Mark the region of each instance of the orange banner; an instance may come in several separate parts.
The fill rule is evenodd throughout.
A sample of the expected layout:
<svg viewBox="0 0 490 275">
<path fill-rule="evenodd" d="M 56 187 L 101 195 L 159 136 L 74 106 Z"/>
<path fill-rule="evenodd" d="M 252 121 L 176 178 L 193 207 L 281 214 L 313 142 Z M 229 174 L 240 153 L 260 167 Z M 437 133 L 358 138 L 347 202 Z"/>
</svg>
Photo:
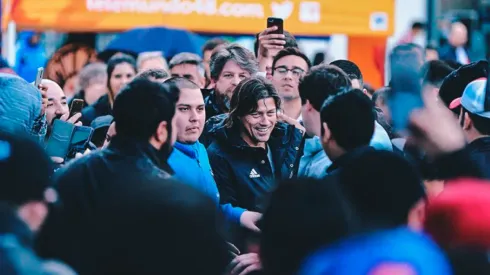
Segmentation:
<svg viewBox="0 0 490 275">
<path fill-rule="evenodd" d="M 52 29 L 60 31 L 117 31 L 146 26 L 162 26 L 186 29 L 197 32 L 227 33 L 234 34 L 251 34 L 262 30 L 266 24 L 266 18 L 270 16 L 279 17 L 285 20 L 285 29 L 296 35 L 321 36 L 333 34 L 388 36 L 393 33 L 394 19 L 394 0 L 379 0 L 373 1 L 359 0 L 200 0 L 16 0 L 11 0 L 13 4 L 11 17 L 20 29 Z"/>
</svg>

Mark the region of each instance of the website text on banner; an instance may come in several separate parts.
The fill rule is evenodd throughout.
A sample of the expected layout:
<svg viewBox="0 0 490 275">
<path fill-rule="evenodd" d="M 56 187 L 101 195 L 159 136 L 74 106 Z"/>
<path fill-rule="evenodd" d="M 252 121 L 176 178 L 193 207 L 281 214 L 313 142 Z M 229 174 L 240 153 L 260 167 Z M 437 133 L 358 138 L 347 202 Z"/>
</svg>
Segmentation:
<svg viewBox="0 0 490 275">
<path fill-rule="evenodd" d="M 12 8 L 12 18 L 20 28 L 52 29 L 70 31 L 105 31 L 124 30 L 144 26 L 163 26 L 179 28 L 200 32 L 250 34 L 255 33 L 264 28 L 266 18 L 270 16 L 279 17 L 285 19 L 285 29 L 297 35 L 305 35 L 318 36 L 340 33 L 351 35 L 366 35 L 389 36 L 393 31 L 394 0 L 378 0 L 374 1 L 358 0 L 341 1 L 337 0 L 62 0 L 50 1 L 28 0 L 16 0 Z"/>
</svg>

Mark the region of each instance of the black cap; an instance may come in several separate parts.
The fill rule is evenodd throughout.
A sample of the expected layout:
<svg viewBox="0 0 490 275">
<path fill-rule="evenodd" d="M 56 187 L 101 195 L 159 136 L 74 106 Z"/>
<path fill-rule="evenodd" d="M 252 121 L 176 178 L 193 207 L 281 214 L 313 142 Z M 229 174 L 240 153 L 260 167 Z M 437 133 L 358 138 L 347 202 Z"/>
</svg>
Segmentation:
<svg viewBox="0 0 490 275">
<path fill-rule="evenodd" d="M 52 203 L 55 198 L 49 195 L 50 178 L 53 171 L 52 163 L 42 147 L 36 142 L 30 138 L 22 135 L 8 132 L 0 131 L 0 201 L 11 203 L 17 205 L 21 205 L 30 201 L 48 201 Z"/>
<path fill-rule="evenodd" d="M 480 61 L 471 63 L 463 66 L 449 74 L 444 80 L 439 91 L 439 95 L 445 105 L 449 107 L 451 103 L 457 98 L 461 97 L 467 85 L 471 82 L 477 79 L 488 76 L 488 67 L 489 63 L 485 60 Z"/>
</svg>

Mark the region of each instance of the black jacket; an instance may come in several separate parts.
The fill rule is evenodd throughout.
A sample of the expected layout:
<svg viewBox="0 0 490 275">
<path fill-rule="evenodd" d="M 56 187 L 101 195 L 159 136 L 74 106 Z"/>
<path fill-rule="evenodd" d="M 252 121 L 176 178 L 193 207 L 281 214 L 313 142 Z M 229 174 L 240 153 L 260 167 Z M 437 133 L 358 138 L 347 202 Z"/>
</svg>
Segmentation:
<svg viewBox="0 0 490 275">
<path fill-rule="evenodd" d="M 167 156 L 159 156 L 158 151 L 146 142 L 139 142 L 117 136 L 111 142 L 109 147 L 103 150 L 94 152 L 59 170 L 55 176 L 55 185 L 60 197 L 61 205 L 57 208 L 52 210 L 39 236 L 39 246 L 42 256 L 62 259 L 78 271 L 83 267 L 82 258 L 83 254 L 82 249 L 87 230 L 97 225 L 93 223 L 95 214 L 109 204 L 120 197 L 130 193 L 142 182 L 162 182 L 170 177 L 170 169 L 166 162 Z"/>
<path fill-rule="evenodd" d="M 206 120 L 217 115 L 220 115 L 224 113 L 223 109 L 218 102 L 215 93 L 215 91 L 211 91 L 207 97 L 205 97 L 205 106 L 206 116 Z"/>
<path fill-rule="evenodd" d="M 478 166 L 482 172 L 485 179 L 490 179 L 490 137 L 484 137 L 476 140 L 469 144 L 466 149 L 468 152 L 471 158 Z"/>
<path fill-rule="evenodd" d="M 335 175 L 339 173 L 344 167 L 348 166 L 351 162 L 367 152 L 373 151 L 376 150 L 372 147 L 368 146 L 363 146 L 365 147 L 360 147 L 350 151 L 346 153 L 345 154 L 334 161 L 332 163 L 327 169 L 327 174 L 330 175 Z"/>
<path fill-rule="evenodd" d="M 64 264 L 52 261 L 48 262 L 44 261 L 37 257 L 33 250 L 34 239 L 34 235 L 25 222 L 20 219 L 14 209 L 5 203 L 0 203 L 0 274 L 5 275 L 27 274 L 36 275 L 56 274 L 61 275 L 75 275 L 74 271 Z"/>
<path fill-rule="evenodd" d="M 98 99 L 96 102 L 89 106 L 83 109 L 82 113 L 82 117 L 81 120 L 84 126 L 90 126 L 91 122 L 96 118 L 100 116 L 111 115 L 112 115 L 112 108 L 110 102 L 108 93 Z"/>
<path fill-rule="evenodd" d="M 222 204 L 227 203 L 253 211 L 264 212 L 268 196 L 276 187 L 277 183 L 281 180 L 296 177 L 300 159 L 302 155 L 302 147 L 303 133 L 290 124 L 278 123 L 273 131 L 270 139 L 267 144 L 271 151 L 275 173 L 273 175 L 266 149 L 260 148 L 254 148 L 247 145 L 239 135 L 237 128 L 225 128 L 223 119 L 221 123 L 215 124 L 207 134 L 212 142 L 208 148 L 208 152 L 215 179 L 220 193 Z"/>
</svg>

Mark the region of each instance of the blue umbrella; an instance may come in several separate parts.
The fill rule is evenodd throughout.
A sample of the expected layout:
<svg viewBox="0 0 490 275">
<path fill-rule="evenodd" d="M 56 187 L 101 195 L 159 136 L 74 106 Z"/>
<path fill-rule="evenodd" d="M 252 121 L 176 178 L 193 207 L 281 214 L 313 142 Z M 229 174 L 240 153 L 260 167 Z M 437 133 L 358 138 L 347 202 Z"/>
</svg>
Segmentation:
<svg viewBox="0 0 490 275">
<path fill-rule="evenodd" d="M 204 38 L 194 33 L 184 30 L 161 27 L 152 27 L 150 28 L 136 28 L 122 33 L 112 40 L 101 54 L 101 56 L 107 55 L 107 53 L 122 52 L 128 53 L 136 55 L 142 52 L 153 51 L 162 51 L 167 58 L 182 52 L 189 52 L 197 54 L 201 54 L 201 49 L 205 42 Z"/>
</svg>

